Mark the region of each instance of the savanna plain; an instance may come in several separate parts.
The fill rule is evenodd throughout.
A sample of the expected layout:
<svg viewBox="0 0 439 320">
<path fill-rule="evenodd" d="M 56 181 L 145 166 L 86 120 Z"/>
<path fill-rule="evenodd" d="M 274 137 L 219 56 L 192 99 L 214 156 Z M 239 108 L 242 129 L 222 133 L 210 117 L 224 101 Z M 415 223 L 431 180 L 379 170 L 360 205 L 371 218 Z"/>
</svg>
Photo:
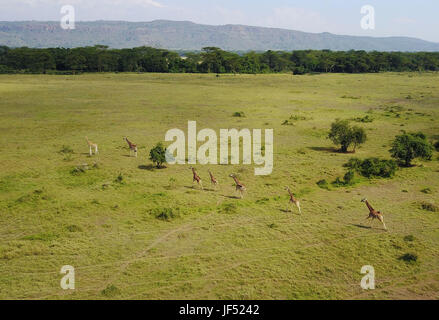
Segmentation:
<svg viewBox="0 0 439 320">
<path fill-rule="evenodd" d="M 439 212 L 434 210 L 439 204 L 439 154 L 435 152 L 431 161 L 415 160 L 412 167 L 399 169 L 393 178 L 360 178 L 353 186 L 337 186 L 330 183 L 346 173 L 343 165 L 352 157 L 390 159 L 391 142 L 401 131 L 425 133 L 431 141 L 439 140 L 439 73 L 328 74 L 295 76 L 284 74 L 260 75 L 163 74 L 105 74 L 73 75 L 0 75 L 0 298 L 5 299 L 439 299 Z M 194 165 L 204 182 L 204 190 L 192 185 L 192 174 L 188 165 L 170 165 L 157 170 L 149 159 L 149 150 L 164 138 L 168 129 L 177 128 L 187 131 L 188 120 L 197 121 L 197 129 L 260 128 L 274 129 L 274 170 L 270 176 L 254 176 L 254 165 Z M 332 121 L 346 118 L 367 131 L 368 139 L 355 153 L 341 154 L 327 137 Z M 365 196 L 376 209 L 383 211 L 388 232 L 376 220 L 371 224 L 365 220 L 369 212 L 361 200 Z M 62 290 L 60 268 L 68 264 L 75 268 L 75 290 Z M 363 290 L 360 286 L 364 264 L 375 267 L 376 290 Z M 288 196 L 284 186 L 289 186 L 301 202 L 302 215 L 295 208 L 287 212 Z M 230 173 L 235 173 L 248 189 L 242 200 L 237 197 Z M 99 145 L 99 154 L 89 157 L 85 136 Z M 130 157 L 125 136 L 138 145 L 138 158 Z M 209 185 L 209 168 L 220 182 L 216 189 Z M 317 184 L 321 179 L 330 182 L 325 189 Z"/>
</svg>

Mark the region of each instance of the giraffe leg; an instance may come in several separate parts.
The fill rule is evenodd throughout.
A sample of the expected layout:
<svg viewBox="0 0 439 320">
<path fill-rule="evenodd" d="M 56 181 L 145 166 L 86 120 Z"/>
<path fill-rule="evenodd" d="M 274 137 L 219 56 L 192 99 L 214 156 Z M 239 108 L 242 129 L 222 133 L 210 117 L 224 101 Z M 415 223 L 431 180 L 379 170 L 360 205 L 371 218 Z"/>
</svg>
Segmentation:
<svg viewBox="0 0 439 320">
<path fill-rule="evenodd" d="M 89 150 L 89 155 L 92 156 L 92 149 L 90 145 Z"/>
<path fill-rule="evenodd" d="M 387 232 L 387 228 L 386 225 L 384 221 L 384 219 L 385 218 L 381 217 L 379 219 L 382 223 L 384 227 L 384 228 Z"/>
<path fill-rule="evenodd" d="M 204 190 L 203 185 L 201 180 L 200 179 L 199 184 L 202 190 Z"/>
<path fill-rule="evenodd" d="M 98 151 L 98 147 L 96 144 L 95 149 L 95 154 L 96 154 L 100 153 Z"/>
<path fill-rule="evenodd" d="M 300 202 L 296 202 L 296 205 L 298 209 L 300 214 L 302 214 L 300 204 Z"/>
</svg>

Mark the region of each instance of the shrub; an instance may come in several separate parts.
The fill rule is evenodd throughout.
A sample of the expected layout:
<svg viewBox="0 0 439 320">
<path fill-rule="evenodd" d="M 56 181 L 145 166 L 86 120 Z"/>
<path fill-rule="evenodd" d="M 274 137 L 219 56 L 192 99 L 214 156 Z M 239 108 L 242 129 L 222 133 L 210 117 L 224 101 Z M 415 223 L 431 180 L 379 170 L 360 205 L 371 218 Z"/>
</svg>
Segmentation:
<svg viewBox="0 0 439 320">
<path fill-rule="evenodd" d="M 316 183 L 320 188 L 324 189 L 329 190 L 329 182 L 328 184 L 327 180 L 323 179 L 321 180 Z"/>
<path fill-rule="evenodd" d="M 351 158 L 344 166 L 359 173 L 361 175 L 368 178 L 375 177 L 379 177 L 388 178 L 394 176 L 397 169 L 397 165 L 395 161 L 391 160 L 385 160 L 377 158 L 369 158 L 362 160 L 355 158 Z"/>
<path fill-rule="evenodd" d="M 373 118 L 368 115 L 365 115 L 367 116 L 355 118 L 354 121 L 364 123 L 371 123 L 375 120 Z"/>
<path fill-rule="evenodd" d="M 435 150 L 439 152 L 439 141 L 438 141 L 434 144 Z"/>
<path fill-rule="evenodd" d="M 353 144 L 354 146 L 353 152 L 355 152 L 357 146 L 366 142 L 367 138 L 366 133 L 364 129 L 356 126 L 351 127 L 348 120 L 336 120 L 336 122 L 332 123 L 330 131 L 328 137 L 335 145 L 341 145 L 341 151 L 346 153 L 349 147 Z"/>
<path fill-rule="evenodd" d="M 60 151 L 59 152 L 63 154 L 72 154 L 74 153 L 73 149 L 69 146 L 63 145 Z"/>
<path fill-rule="evenodd" d="M 402 256 L 398 258 L 400 259 L 398 260 L 402 260 L 409 263 L 413 263 L 417 261 L 418 260 L 418 256 L 415 254 L 411 253 L 407 253 Z"/>
<path fill-rule="evenodd" d="M 233 117 L 245 117 L 245 116 L 244 112 L 240 111 L 242 112 L 235 112 L 233 115 Z"/>
<path fill-rule="evenodd" d="M 82 230 L 82 228 L 76 225 L 70 225 L 65 228 L 70 232 L 81 232 Z"/>
<path fill-rule="evenodd" d="M 409 242 L 413 242 L 415 239 L 416 238 L 412 235 L 408 235 L 404 237 L 404 241 Z"/>
<path fill-rule="evenodd" d="M 421 192 L 427 194 L 432 194 L 432 192 L 431 188 L 427 188 L 429 187 L 422 189 Z"/>
<path fill-rule="evenodd" d="M 221 211 L 224 213 L 229 214 L 233 214 L 237 212 L 237 207 L 235 203 L 224 203 L 222 206 Z"/>
<path fill-rule="evenodd" d="M 154 163 L 155 163 L 157 168 L 161 168 L 163 163 L 166 161 L 166 151 L 161 142 L 158 142 L 155 147 L 153 147 L 150 151 L 150 160 Z"/>
<path fill-rule="evenodd" d="M 354 184 L 355 174 L 356 173 L 352 170 L 349 170 L 344 176 L 344 182 L 346 185 L 350 185 Z"/>
<path fill-rule="evenodd" d="M 160 220 L 166 221 L 170 221 L 175 218 L 179 216 L 178 215 L 172 208 L 155 208 L 150 210 L 150 214 L 154 216 L 156 218 Z"/>
<path fill-rule="evenodd" d="M 101 291 L 101 294 L 107 297 L 111 297 L 109 298 L 119 295 L 121 292 L 119 288 L 118 288 L 114 285 L 108 285 L 106 288 Z"/>
<path fill-rule="evenodd" d="M 116 183 L 118 183 L 122 184 L 124 182 L 124 178 L 122 174 L 123 173 L 120 173 L 115 180 Z"/>
<path fill-rule="evenodd" d="M 350 171 L 347 171 L 343 178 L 337 177 L 335 181 L 332 182 L 332 186 L 333 185 L 336 187 L 350 186 L 355 184 L 355 172 L 352 170 L 348 170 Z"/>
<path fill-rule="evenodd" d="M 438 207 L 435 205 L 431 203 L 427 202 L 422 202 L 421 204 L 421 208 L 424 210 L 432 212 L 437 212 L 439 211 L 439 207 Z"/>
<path fill-rule="evenodd" d="M 390 150 L 392 157 L 396 159 L 404 166 L 408 167 L 411 165 L 411 161 L 416 158 L 431 159 L 433 150 L 433 146 L 431 144 L 427 139 L 426 135 L 422 133 L 405 133 L 396 137 L 394 141 Z"/>
</svg>

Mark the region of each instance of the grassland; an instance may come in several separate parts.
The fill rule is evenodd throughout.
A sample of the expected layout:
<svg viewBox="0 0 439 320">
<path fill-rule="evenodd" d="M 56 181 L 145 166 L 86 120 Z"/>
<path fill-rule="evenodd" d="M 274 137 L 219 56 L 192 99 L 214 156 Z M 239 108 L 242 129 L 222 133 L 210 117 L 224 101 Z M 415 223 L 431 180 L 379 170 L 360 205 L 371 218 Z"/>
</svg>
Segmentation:
<svg viewBox="0 0 439 320">
<path fill-rule="evenodd" d="M 390 142 L 401 130 L 422 131 L 433 139 L 439 139 L 439 74 L 387 74 L 358 75 L 221 75 L 137 74 L 91 74 L 75 76 L 0 75 L 0 299 L 387 299 L 439 299 L 439 213 L 422 209 L 422 202 L 439 205 L 439 165 L 437 152 L 432 161 L 416 161 L 416 167 L 399 170 L 393 179 L 362 180 L 354 187 L 325 190 L 315 184 L 320 180 L 333 181 L 346 170 L 341 166 L 353 155 L 336 153 L 326 135 L 332 121 L 337 118 L 359 118 L 369 115 L 374 122 L 358 124 L 367 129 L 369 140 L 356 153 L 359 158 L 374 156 L 389 158 Z M 152 168 L 147 153 L 172 128 L 186 129 L 188 120 L 196 120 L 199 128 L 274 128 L 274 170 L 271 176 L 253 176 L 253 166 L 196 166 L 208 186 L 207 168 L 211 169 L 221 182 L 218 191 L 193 189 L 191 172 L 185 164 L 158 170 Z M 385 232 L 377 221 L 371 229 L 363 222 L 369 211 L 360 201 L 365 195 L 378 210 L 383 210 L 389 231 Z M 76 290 L 60 289 L 60 270 L 63 265 L 73 265 L 76 272 Z M 360 287 L 362 265 L 374 265 L 377 289 L 364 292 Z M 289 185 L 300 199 L 303 213 L 285 212 L 287 201 L 284 185 Z M 243 200 L 235 199 L 232 181 L 227 175 L 236 172 L 249 189 Z M 123 136 L 127 136 L 139 145 L 139 158 L 130 158 Z M 100 145 L 100 154 L 89 158 L 85 136 Z M 166 221 L 155 216 L 170 207 L 174 215 Z M 408 262 L 400 258 L 408 253 L 417 255 L 417 262 Z M 83 172 L 75 168 L 86 163 L 89 168 Z M 243 112 L 246 117 L 233 117 L 234 112 Z M 286 119 L 293 125 L 282 125 Z"/>
</svg>

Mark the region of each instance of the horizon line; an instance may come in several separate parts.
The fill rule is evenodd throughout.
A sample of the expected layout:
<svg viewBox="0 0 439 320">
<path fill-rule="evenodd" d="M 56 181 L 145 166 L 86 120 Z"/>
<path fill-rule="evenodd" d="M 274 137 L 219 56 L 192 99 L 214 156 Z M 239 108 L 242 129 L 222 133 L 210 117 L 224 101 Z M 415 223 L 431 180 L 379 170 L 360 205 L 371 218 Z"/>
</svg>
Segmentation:
<svg viewBox="0 0 439 320">
<path fill-rule="evenodd" d="M 219 27 L 232 26 L 240 26 L 254 28 L 259 28 L 290 31 L 303 33 L 314 34 L 328 34 L 336 36 L 341 36 L 367 38 L 379 39 L 394 38 L 403 38 L 414 39 L 423 41 L 439 45 L 439 42 L 428 40 L 418 37 L 400 35 L 398 36 L 393 35 L 391 36 L 383 36 L 361 35 L 344 34 L 334 33 L 326 31 L 322 32 L 311 32 L 285 28 L 274 27 L 260 26 L 241 24 L 211 24 L 199 23 L 188 20 L 180 20 L 160 19 L 156 19 L 148 21 L 140 21 L 118 20 L 106 20 L 103 19 L 99 20 L 78 20 L 74 23 L 100 22 L 113 22 L 136 23 L 150 23 L 158 21 L 177 22 L 183 22 L 190 23 L 198 25 L 207 26 Z M 9 22 L 13 23 L 24 22 L 42 22 L 59 23 L 59 20 L 0 20 L 0 23 Z"/>
</svg>

